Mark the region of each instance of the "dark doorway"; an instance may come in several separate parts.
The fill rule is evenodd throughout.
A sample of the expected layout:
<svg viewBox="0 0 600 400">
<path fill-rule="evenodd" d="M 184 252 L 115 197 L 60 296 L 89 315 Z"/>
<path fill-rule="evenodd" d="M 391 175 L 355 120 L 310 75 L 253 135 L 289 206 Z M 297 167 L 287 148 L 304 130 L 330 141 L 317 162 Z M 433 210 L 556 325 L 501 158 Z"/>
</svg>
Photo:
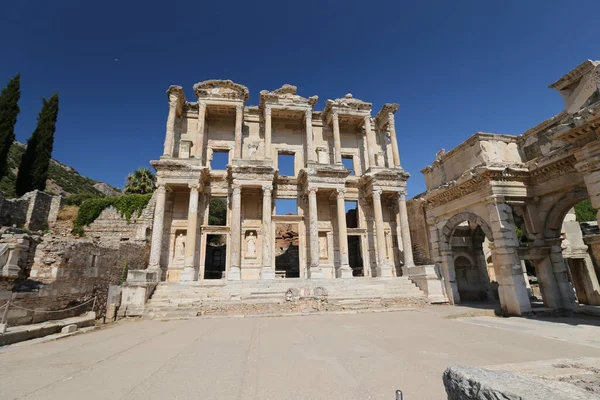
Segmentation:
<svg viewBox="0 0 600 400">
<path fill-rule="evenodd" d="M 348 236 L 348 244 L 349 260 L 349 264 L 352 269 L 354 277 L 360 277 L 364 276 L 363 262 L 361 252 L 360 240 L 360 236 L 354 236 L 350 235 L 352 236 Z"/>
<path fill-rule="evenodd" d="M 207 235 L 204 279 L 223 279 L 226 267 L 226 235 Z"/>
<path fill-rule="evenodd" d="M 276 224 L 275 249 L 276 276 L 282 278 L 300 278 L 299 259 L 299 241 L 298 228 L 297 224 L 281 223 Z"/>
<path fill-rule="evenodd" d="M 476 265 L 473 264 L 470 260 L 463 256 L 459 256 L 454 260 L 455 271 L 458 290 L 461 301 L 482 301 L 487 299 L 487 294 L 483 285 L 482 279 Z"/>
</svg>

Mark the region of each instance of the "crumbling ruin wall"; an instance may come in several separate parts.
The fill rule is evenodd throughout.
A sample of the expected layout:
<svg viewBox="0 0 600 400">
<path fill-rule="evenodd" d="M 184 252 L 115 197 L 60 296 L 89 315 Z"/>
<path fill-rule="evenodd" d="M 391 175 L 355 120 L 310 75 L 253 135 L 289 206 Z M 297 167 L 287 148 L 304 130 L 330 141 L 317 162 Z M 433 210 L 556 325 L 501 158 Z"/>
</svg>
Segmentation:
<svg viewBox="0 0 600 400">
<path fill-rule="evenodd" d="M 60 208 L 64 202 L 64 198 L 60 196 L 55 196 L 36 190 L 27 193 L 17 199 L 6 199 L 0 192 L 0 226 L 10 226 L 23 227 L 33 231 L 42 230 L 47 229 L 49 225 L 56 221 L 56 217 Z"/>
<path fill-rule="evenodd" d="M 431 264 L 431 257 L 429 245 L 429 229 L 427 225 L 425 210 L 423 206 L 423 201 L 416 198 L 407 201 L 408 220 L 409 224 L 414 261 L 416 265 L 424 265 Z"/>
<path fill-rule="evenodd" d="M 57 237 L 46 235 L 41 243 L 37 245 L 30 270 L 28 279 L 16 281 L 11 293 L 0 293 L 0 303 L 12 297 L 8 320 L 10 325 L 33 323 L 51 319 L 59 319 L 77 315 L 92 309 L 92 302 L 72 310 L 50 313 L 42 311 L 59 311 L 80 305 L 96 297 L 95 310 L 100 317 L 105 308 L 109 285 L 120 283 L 125 277 L 125 268 L 138 269 L 147 265 L 149 247 L 145 241 L 119 242 L 108 243 L 89 238 Z"/>
</svg>

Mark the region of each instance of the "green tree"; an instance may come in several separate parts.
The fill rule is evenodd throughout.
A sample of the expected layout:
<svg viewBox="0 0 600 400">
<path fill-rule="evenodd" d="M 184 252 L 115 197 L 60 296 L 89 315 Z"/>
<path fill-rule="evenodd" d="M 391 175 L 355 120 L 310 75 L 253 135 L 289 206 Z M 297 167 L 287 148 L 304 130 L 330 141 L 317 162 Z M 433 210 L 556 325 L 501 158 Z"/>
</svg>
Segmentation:
<svg viewBox="0 0 600 400">
<path fill-rule="evenodd" d="M 590 199 L 586 199 L 575 205 L 576 221 L 581 222 L 596 221 L 596 214 L 598 210 L 592 207 Z"/>
<path fill-rule="evenodd" d="M 0 178 L 8 174 L 8 159 L 9 151 L 15 139 L 14 129 L 20 109 L 18 103 L 20 96 L 20 74 L 18 74 L 10 80 L 7 85 L 0 94 Z"/>
<path fill-rule="evenodd" d="M 27 147 L 21 159 L 16 184 L 16 194 L 20 196 L 32 190 L 44 190 L 48 173 L 49 165 L 53 148 L 54 136 L 59 108 L 59 101 L 58 94 L 54 93 L 48 100 L 43 99 L 43 105 L 38 117 L 38 122 L 35 130 L 27 143 Z"/>
<path fill-rule="evenodd" d="M 145 194 L 152 193 L 155 188 L 155 176 L 152 171 L 147 168 L 139 168 L 132 173 L 127 176 L 125 187 L 124 189 L 125 193 L 134 194 Z"/>
<path fill-rule="evenodd" d="M 209 225 L 224 226 L 226 225 L 227 209 L 227 203 L 226 199 L 220 198 L 214 198 L 210 200 L 209 207 Z"/>
</svg>

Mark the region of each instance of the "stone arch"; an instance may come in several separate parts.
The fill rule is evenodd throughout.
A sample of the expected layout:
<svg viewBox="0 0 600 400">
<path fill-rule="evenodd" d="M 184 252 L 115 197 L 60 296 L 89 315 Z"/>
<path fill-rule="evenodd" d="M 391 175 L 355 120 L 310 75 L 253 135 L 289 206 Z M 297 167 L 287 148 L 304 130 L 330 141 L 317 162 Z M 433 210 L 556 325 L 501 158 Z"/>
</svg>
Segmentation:
<svg viewBox="0 0 600 400">
<path fill-rule="evenodd" d="M 453 252 L 453 259 L 456 264 L 456 262 L 457 258 L 462 257 L 468 260 L 471 265 L 476 265 L 476 262 L 471 255 L 465 252 Z"/>
<path fill-rule="evenodd" d="M 563 221 L 568 211 L 582 200 L 590 199 L 586 188 L 581 187 L 568 193 L 557 201 L 546 216 L 544 227 L 544 237 L 548 239 L 560 237 Z"/>
<path fill-rule="evenodd" d="M 455 215 L 448 220 L 445 225 L 442 229 L 442 242 L 444 245 L 444 250 L 450 250 L 450 239 L 453 235 L 454 231 L 458 225 L 466 221 L 473 223 L 479 226 L 485 235 L 485 236 L 490 242 L 494 242 L 492 231 L 488 224 L 484 219 L 473 213 L 469 212 L 462 212 Z"/>
</svg>

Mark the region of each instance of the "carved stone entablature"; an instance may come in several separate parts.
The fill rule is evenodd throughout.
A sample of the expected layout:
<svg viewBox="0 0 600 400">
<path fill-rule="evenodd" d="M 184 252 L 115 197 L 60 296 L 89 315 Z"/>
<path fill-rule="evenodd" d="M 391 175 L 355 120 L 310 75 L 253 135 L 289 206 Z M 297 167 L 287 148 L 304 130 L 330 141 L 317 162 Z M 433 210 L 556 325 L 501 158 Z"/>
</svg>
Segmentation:
<svg viewBox="0 0 600 400">
<path fill-rule="evenodd" d="M 583 110 L 579 113 L 565 118 L 555 127 L 548 131 L 554 140 L 558 140 L 570 143 L 576 146 L 582 146 L 594 140 L 598 139 L 600 132 L 600 103 L 598 103 Z"/>
<path fill-rule="evenodd" d="M 361 178 L 362 183 L 368 192 L 381 189 L 385 191 L 396 191 L 404 193 L 406 189 L 406 182 L 410 176 L 410 174 L 400 169 L 382 169 L 380 170 L 370 170 L 365 174 Z"/>
<path fill-rule="evenodd" d="M 353 98 L 352 94 L 346 94 L 344 97 L 333 100 L 328 99 L 324 109 L 322 112 L 323 116 L 327 122 L 328 125 L 333 115 L 337 113 L 340 123 L 341 124 L 350 123 L 354 123 L 357 121 L 362 125 L 362 118 L 370 115 L 372 107 L 372 103 L 365 102 L 359 99 Z"/>
<path fill-rule="evenodd" d="M 220 99 L 244 101 L 248 100 L 249 96 L 249 91 L 247 87 L 236 83 L 230 80 L 207 80 L 194 84 L 194 92 L 198 99 L 214 99 L 218 100 Z"/>
<path fill-rule="evenodd" d="M 570 114 L 576 113 L 580 110 L 600 100 L 600 61 L 595 61 L 587 60 L 565 75 L 557 81 L 548 87 L 558 90 L 565 103 L 565 111 Z"/>
<path fill-rule="evenodd" d="M 228 180 L 231 182 L 236 182 L 241 181 L 250 183 L 253 182 L 258 186 L 268 182 L 272 183 L 275 177 L 275 171 L 273 167 L 269 165 L 254 164 L 246 163 L 243 165 L 228 165 Z"/>
<path fill-rule="evenodd" d="M 289 84 L 285 84 L 280 88 L 270 92 L 266 90 L 260 91 L 260 103 L 259 108 L 263 110 L 266 106 L 270 105 L 276 108 L 284 108 L 289 107 L 313 110 L 319 96 L 312 96 L 308 98 L 303 97 L 297 94 L 297 87 Z"/>
<path fill-rule="evenodd" d="M 386 123 L 387 125 L 388 119 L 390 114 L 394 114 L 399 108 L 399 104 L 387 103 L 386 103 L 374 118 L 376 123 L 379 127 L 383 127 Z"/>
<path fill-rule="evenodd" d="M 301 170 L 298 176 L 298 181 L 305 187 L 314 184 L 318 186 L 323 185 L 331 187 L 336 186 L 344 186 L 349 173 L 349 171 L 342 166 L 334 165 L 311 164 L 309 167 Z"/>
<path fill-rule="evenodd" d="M 194 181 L 199 182 L 204 179 L 208 174 L 208 169 L 198 164 L 193 163 L 188 160 L 184 161 L 176 159 L 162 159 L 160 160 L 154 160 L 150 162 L 157 172 L 157 176 L 158 180 L 168 183 L 173 180 L 178 181 Z"/>
<path fill-rule="evenodd" d="M 558 177 L 577 172 L 575 166 L 576 160 L 573 155 L 569 155 L 552 163 L 541 165 L 534 164 L 530 166 L 530 173 L 531 183 L 534 184 L 542 183 Z"/>
</svg>

